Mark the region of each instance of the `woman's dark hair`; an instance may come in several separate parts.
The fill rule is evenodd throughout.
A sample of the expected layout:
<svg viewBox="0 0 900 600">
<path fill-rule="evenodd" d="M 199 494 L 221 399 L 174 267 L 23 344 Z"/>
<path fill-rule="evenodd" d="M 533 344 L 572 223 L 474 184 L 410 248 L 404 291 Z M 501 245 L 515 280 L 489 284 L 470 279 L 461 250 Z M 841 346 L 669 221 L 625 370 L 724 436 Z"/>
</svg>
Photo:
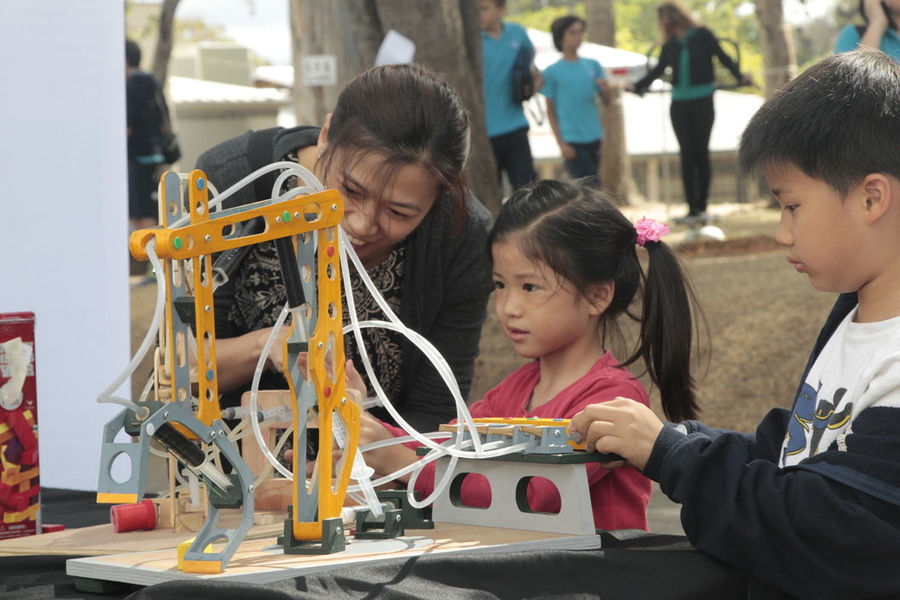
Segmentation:
<svg viewBox="0 0 900 600">
<path fill-rule="evenodd" d="M 566 30 L 574 24 L 579 22 L 583 26 L 587 25 L 585 21 L 579 17 L 572 15 L 562 17 L 558 18 L 551 23 L 551 32 L 554 45 L 558 51 L 562 52 L 562 41 Z"/>
<path fill-rule="evenodd" d="M 635 351 L 621 366 L 627 366 L 642 358 L 654 384 L 659 388 L 665 415 L 674 422 L 694 418 L 699 410 L 690 369 L 693 329 L 692 302 L 693 294 L 677 259 L 669 247 L 661 242 L 647 242 L 646 247 L 649 259 L 645 274 L 636 250 L 637 234 L 634 226 L 606 196 L 584 179 L 573 183 L 543 179 L 516 191 L 504 205 L 489 235 L 489 246 L 515 236 L 517 246 L 529 260 L 545 264 L 560 278 L 571 283 L 586 298 L 592 286 L 610 281 L 614 283 L 614 294 L 611 302 L 600 318 L 601 336 L 605 345 L 609 333 L 618 333 L 616 319 L 623 314 L 639 322 L 639 335 Z M 629 309 L 638 291 L 644 292 L 640 316 L 632 314 Z"/>
<path fill-rule="evenodd" d="M 898 26 L 893 17 L 891 13 L 881 3 L 881 8 L 886 12 L 888 19 L 889 24 L 889 28 L 898 31 Z M 869 21 L 865 11 L 865 0 L 860 0 L 859 5 L 859 12 L 867 26 Z"/>
<path fill-rule="evenodd" d="M 328 173 L 338 169 L 347 173 L 365 156 L 373 153 L 382 156 L 382 189 L 374 190 L 379 199 L 400 168 L 412 164 L 419 165 L 433 175 L 438 184 L 437 205 L 451 216 L 455 225 L 459 225 L 465 218 L 467 191 L 464 170 L 470 147 L 469 117 L 458 94 L 447 84 L 438 80 L 434 73 L 418 65 L 390 65 L 371 68 L 351 80 L 339 96 L 330 121 L 326 150 L 320 158 L 323 172 Z"/>
<path fill-rule="evenodd" d="M 690 14 L 685 7 L 678 2 L 664 2 L 657 7 L 658 19 L 662 26 L 663 31 L 666 38 L 670 38 L 682 31 L 686 31 L 697 27 L 698 23 Z"/>
</svg>

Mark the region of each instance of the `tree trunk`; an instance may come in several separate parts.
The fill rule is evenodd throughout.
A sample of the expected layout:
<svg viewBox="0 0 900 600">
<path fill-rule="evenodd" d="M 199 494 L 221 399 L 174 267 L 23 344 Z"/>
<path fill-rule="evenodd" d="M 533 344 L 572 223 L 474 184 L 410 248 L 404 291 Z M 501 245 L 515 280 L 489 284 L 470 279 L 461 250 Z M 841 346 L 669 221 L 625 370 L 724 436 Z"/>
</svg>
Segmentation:
<svg viewBox="0 0 900 600">
<path fill-rule="evenodd" d="M 180 0 L 164 0 L 160 13 L 158 32 L 158 38 L 155 50 L 152 70 L 152 74 L 161 87 L 165 89 L 167 81 L 168 66 L 174 42 L 174 16 Z"/>
<path fill-rule="evenodd" d="M 295 75 L 294 92 L 294 106 L 298 123 L 310 125 L 322 124 L 327 113 L 333 110 L 339 93 L 351 79 L 373 64 L 382 36 L 380 24 L 371 0 L 290 0 L 293 61 Z M 335 85 L 311 87 L 303 84 L 303 58 L 311 55 L 335 55 L 337 64 L 337 81 Z"/>
<path fill-rule="evenodd" d="M 472 132 L 472 149 L 467 168 L 467 178 L 471 189 L 495 215 L 499 212 L 501 201 L 493 154 L 487 137 L 483 99 L 480 34 L 477 2 L 470 0 L 375 0 L 384 33 L 392 29 L 412 40 L 416 45 L 416 61 L 442 74 L 447 82 L 458 92 L 469 112 Z"/>
<path fill-rule="evenodd" d="M 770 97 L 781 87 L 793 77 L 796 71 L 796 58 L 791 34 L 785 26 L 783 8 L 781 0 L 756 0 L 757 14 L 761 32 L 761 45 L 764 62 L 764 81 L 766 97 Z"/>
<path fill-rule="evenodd" d="M 609 84 L 608 102 L 603 111 L 604 137 L 602 147 L 600 174 L 605 189 L 619 204 L 627 205 L 643 201 L 632 175 L 631 162 L 627 147 L 621 85 Z M 587 36 L 590 41 L 612 47 L 616 47 L 615 32 L 615 8 L 613 0 L 586 0 L 587 28 Z"/>
<path fill-rule="evenodd" d="M 321 123 L 326 112 L 331 110 L 340 91 L 350 79 L 373 64 L 380 42 L 391 28 L 416 43 L 415 61 L 436 71 L 459 93 L 470 114 L 472 130 L 472 150 L 467 170 L 470 188 L 494 214 L 499 210 L 500 198 L 493 156 L 486 134 L 481 78 L 481 48 L 478 24 L 478 4 L 473 0 L 291 0 L 295 79 L 295 105 L 298 121 L 302 123 Z M 338 84 L 327 88 L 312 88 L 302 85 L 302 58 L 314 54 L 335 54 L 338 66 Z"/>
</svg>

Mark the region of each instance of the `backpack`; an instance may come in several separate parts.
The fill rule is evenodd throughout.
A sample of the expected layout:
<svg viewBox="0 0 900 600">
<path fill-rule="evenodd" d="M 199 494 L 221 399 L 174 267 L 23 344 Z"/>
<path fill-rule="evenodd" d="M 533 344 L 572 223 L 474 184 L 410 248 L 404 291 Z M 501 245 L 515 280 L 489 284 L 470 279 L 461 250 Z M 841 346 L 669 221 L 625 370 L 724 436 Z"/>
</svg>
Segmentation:
<svg viewBox="0 0 900 600">
<path fill-rule="evenodd" d="M 156 111 L 158 116 L 159 123 L 160 143 L 160 148 L 166 164 L 171 165 L 178 161 L 181 157 L 181 150 L 176 136 L 172 129 L 168 108 L 161 89 L 157 87 L 155 94 Z"/>
<path fill-rule="evenodd" d="M 535 84 L 532 69 L 535 54 L 534 49 L 524 44 L 522 44 L 519 48 L 512 70 L 513 90 L 513 102 L 519 104 L 529 99 L 535 94 Z"/>
</svg>

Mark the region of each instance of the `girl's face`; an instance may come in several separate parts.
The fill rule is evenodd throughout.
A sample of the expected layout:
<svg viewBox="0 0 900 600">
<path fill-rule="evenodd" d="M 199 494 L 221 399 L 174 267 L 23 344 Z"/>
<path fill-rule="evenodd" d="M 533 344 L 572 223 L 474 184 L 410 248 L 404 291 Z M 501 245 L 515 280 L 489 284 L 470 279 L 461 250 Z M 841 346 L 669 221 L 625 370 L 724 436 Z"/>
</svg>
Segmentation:
<svg viewBox="0 0 900 600">
<path fill-rule="evenodd" d="M 495 242 L 492 247 L 495 295 L 495 312 L 504 332 L 519 355 L 526 358 L 578 360 L 599 347 L 598 326 L 600 316 L 609 301 L 590 302 L 570 282 L 562 280 L 545 264 L 530 260 L 521 250 L 516 235 L 509 239 Z"/>
<path fill-rule="evenodd" d="M 575 22 L 565 30 L 561 41 L 562 51 L 564 52 L 575 52 L 580 46 L 582 44 L 584 31 L 584 25 L 580 22 Z"/>
<path fill-rule="evenodd" d="M 345 212 L 342 225 L 355 251 L 365 267 L 369 268 L 382 262 L 398 244 L 417 228 L 434 204 L 438 195 L 438 187 L 434 176 L 419 164 L 409 164 L 397 169 L 390 180 L 385 180 L 388 175 L 383 174 L 384 157 L 376 154 L 369 154 L 359 159 L 351 172 L 341 172 L 325 174 L 323 184 L 338 190 L 345 199 Z M 340 156 L 332 164 L 341 165 Z M 379 190 L 383 190 L 381 198 L 377 196 Z"/>
</svg>

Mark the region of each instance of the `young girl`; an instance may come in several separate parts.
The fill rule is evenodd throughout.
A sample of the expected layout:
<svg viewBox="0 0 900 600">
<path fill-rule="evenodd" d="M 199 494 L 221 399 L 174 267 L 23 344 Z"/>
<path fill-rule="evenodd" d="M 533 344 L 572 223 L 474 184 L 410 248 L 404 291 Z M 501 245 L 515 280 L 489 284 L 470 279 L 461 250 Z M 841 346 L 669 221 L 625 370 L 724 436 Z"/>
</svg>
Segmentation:
<svg viewBox="0 0 900 600">
<path fill-rule="evenodd" d="M 859 11 L 866 26 L 857 26 L 850 24 L 844 27 L 839 34 L 835 44 L 835 53 L 851 51 L 861 47 L 879 49 L 896 60 L 900 60 L 900 34 L 898 34 L 898 23 L 900 23 L 900 0 L 859 0 Z"/>
<path fill-rule="evenodd" d="M 635 226 L 588 182 L 567 183 L 547 180 L 519 190 L 505 204 L 489 237 L 494 276 L 496 316 L 518 355 L 535 360 L 516 371 L 469 409 L 473 417 L 519 417 L 570 418 L 587 406 L 624 397 L 648 406 L 648 394 L 640 382 L 624 367 L 642 358 L 654 383 L 659 387 L 666 416 L 675 421 L 690 418 L 697 410 L 689 367 L 692 331 L 690 292 L 675 256 L 658 237 L 668 229 L 664 225 L 644 219 Z M 601 529 L 647 528 L 646 511 L 650 495 L 650 482 L 631 466 L 610 471 L 595 462 L 587 467 L 595 525 Z M 636 350 L 623 364 L 605 349 L 605 342 L 617 333 L 616 319 L 627 312 L 640 288 L 644 288 L 640 330 Z M 396 445 L 367 452 L 365 461 L 381 475 L 391 473 L 417 460 L 412 447 Z M 536 511 L 558 512 L 561 500 L 554 486 L 544 479 L 532 478 L 528 491 L 529 506 Z M 488 506 L 491 492 L 484 481 L 469 476 L 462 485 L 462 501 L 469 506 Z M 363 422 L 361 444 L 406 434 L 401 430 L 367 417 Z M 417 478 L 416 489 L 423 494 L 430 494 L 434 479 L 433 463 Z M 650 262 L 644 273 L 636 249 L 638 243 L 646 248 Z"/>
</svg>

